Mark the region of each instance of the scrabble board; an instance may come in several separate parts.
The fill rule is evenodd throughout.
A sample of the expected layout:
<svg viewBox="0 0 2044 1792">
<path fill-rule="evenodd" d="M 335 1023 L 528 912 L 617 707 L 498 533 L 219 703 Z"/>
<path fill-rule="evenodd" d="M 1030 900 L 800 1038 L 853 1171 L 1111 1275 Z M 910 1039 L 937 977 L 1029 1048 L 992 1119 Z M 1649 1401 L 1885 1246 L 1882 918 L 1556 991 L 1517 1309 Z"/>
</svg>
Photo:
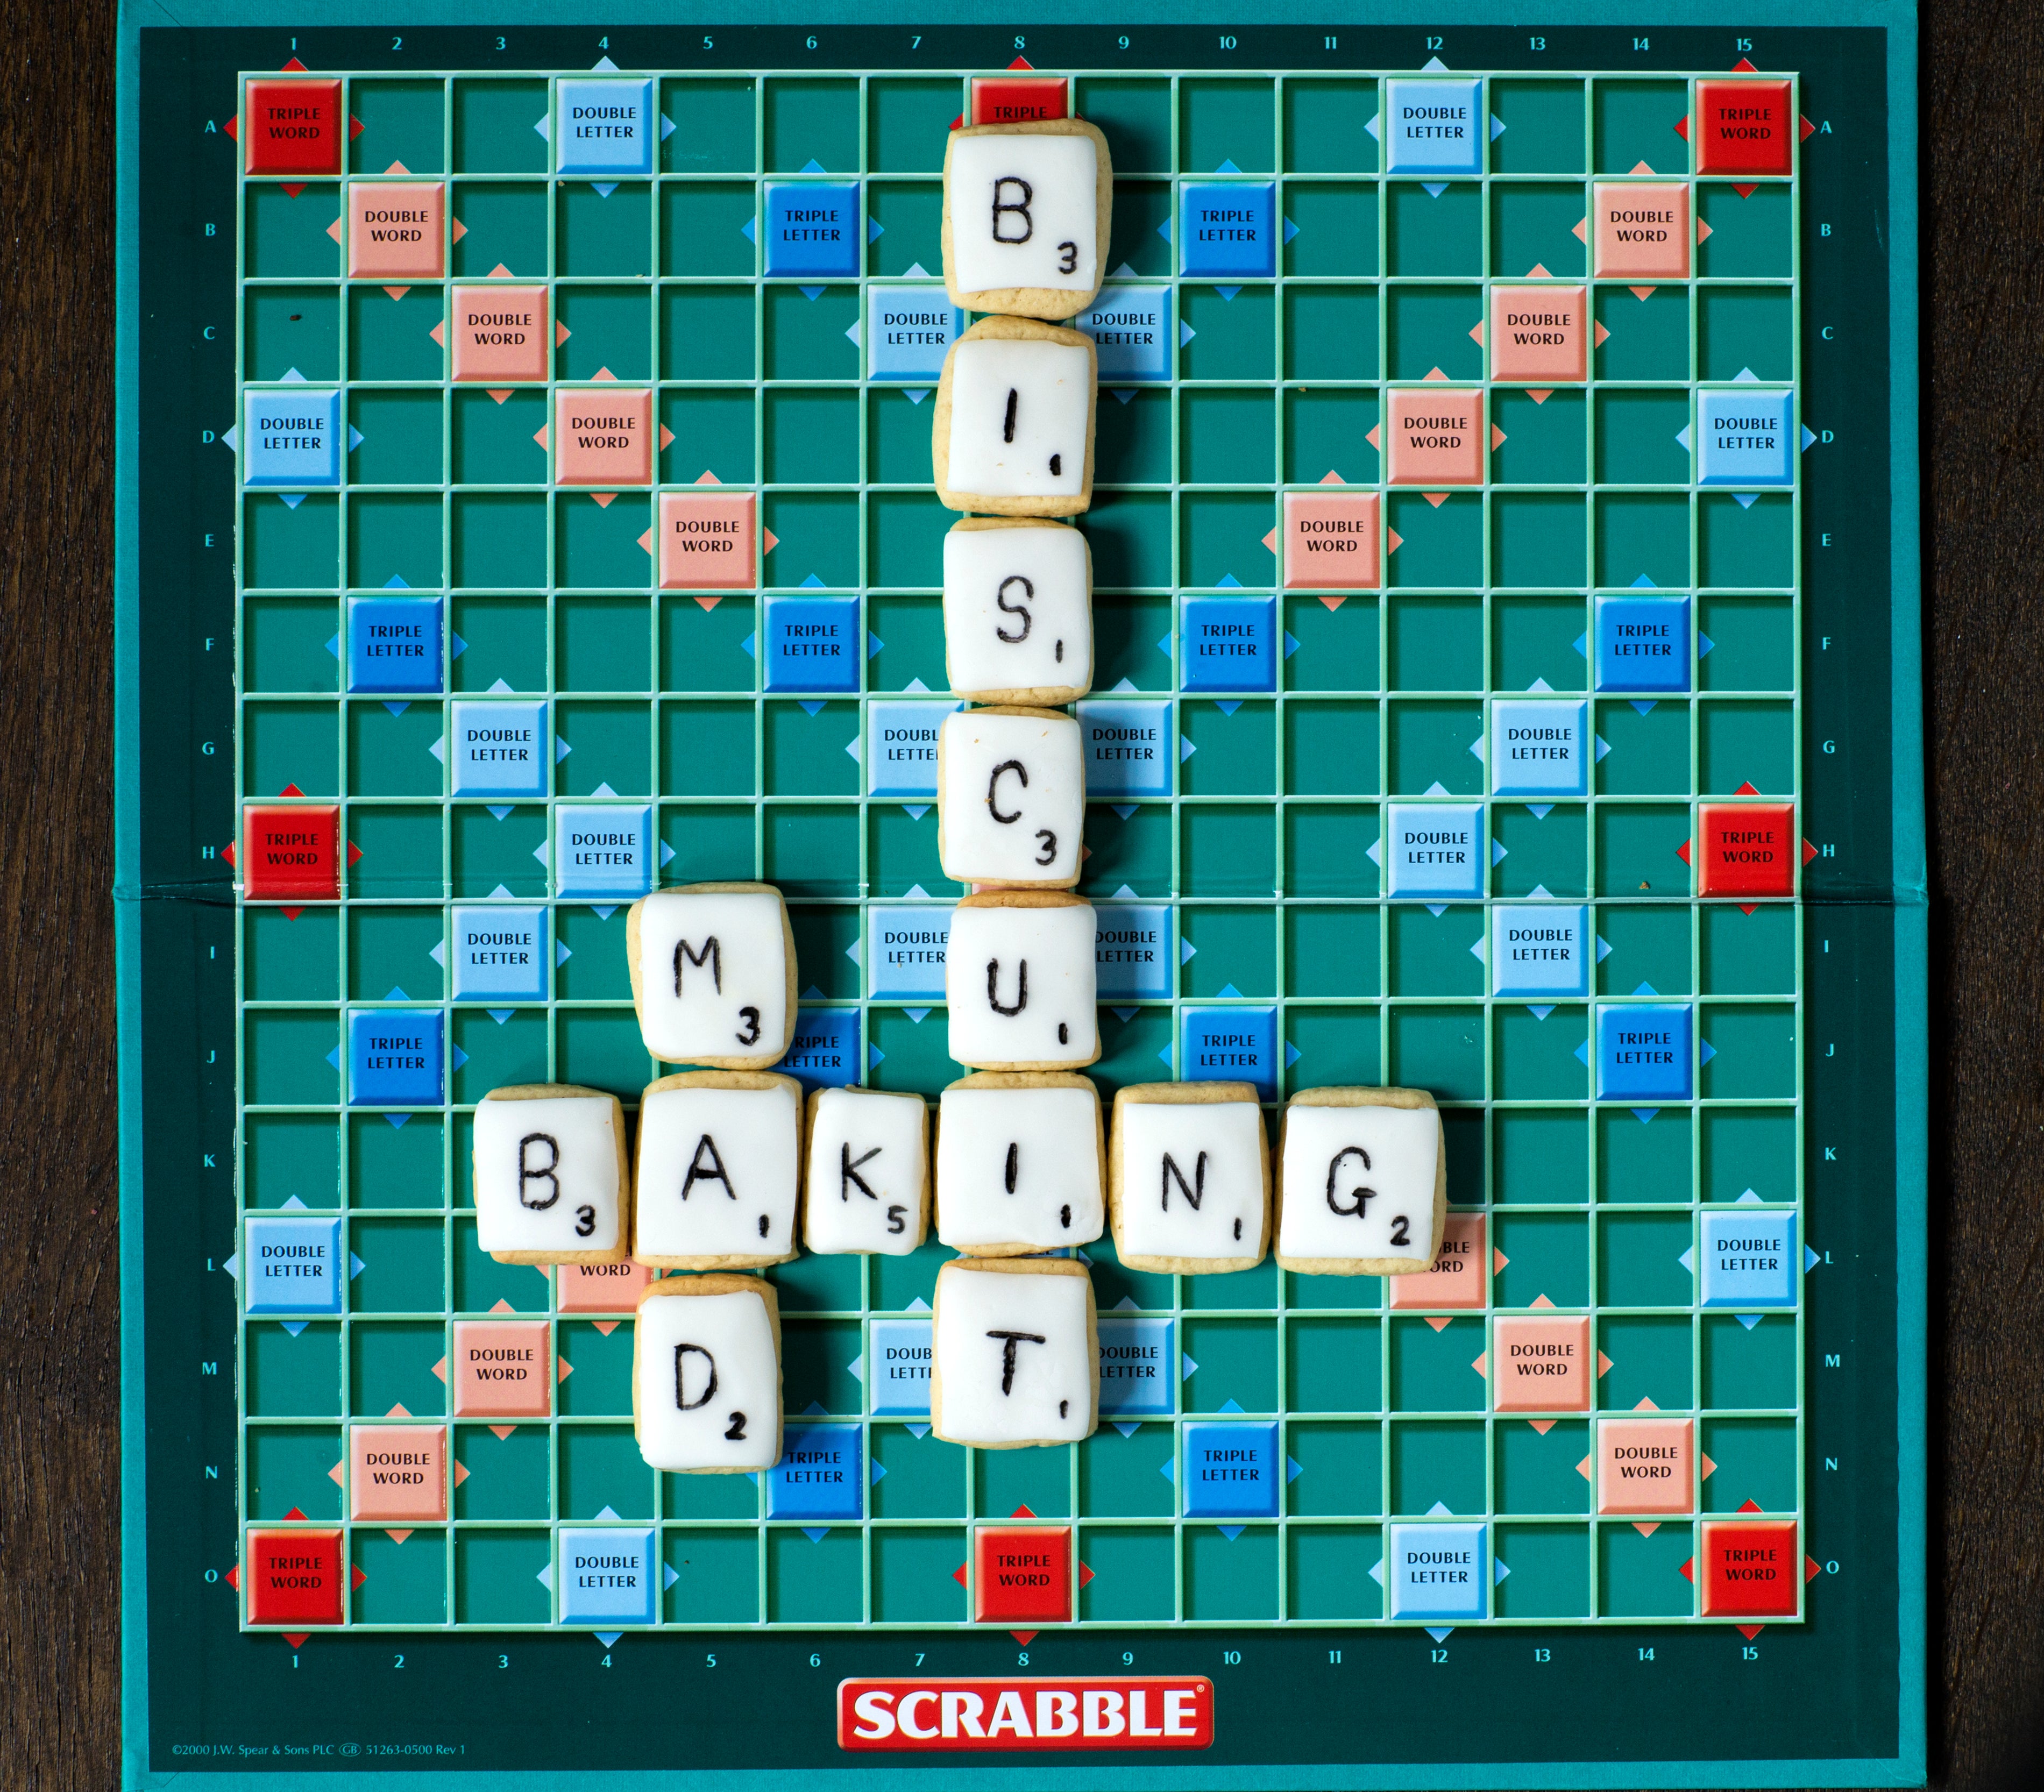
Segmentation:
<svg viewBox="0 0 2044 1792">
<path fill-rule="evenodd" d="M 1131 1767 L 1168 1786 L 1917 1784 L 1923 1743 L 1924 927 L 1915 530 L 1915 13 L 1875 0 L 1656 21 L 1331 23 L 1282 3 L 1249 23 L 928 21 L 835 7 L 608 27 L 554 8 L 254 9 L 213 0 L 174 29 L 123 9 L 119 793 L 128 1784 L 409 1784 L 459 1770 L 582 1785 L 736 1785 L 791 1770 L 1080 1786 Z M 1266 1107 L 1327 1084 L 1419 1088 L 1441 1107 L 1450 1213 L 1429 1274 L 1168 1276 L 1124 1267 L 1108 1236 L 1078 1249 L 1098 1309 L 1101 1426 L 1080 1445 L 975 1450 L 931 1429 L 931 1306 L 946 1248 L 776 1265 L 786 1446 L 759 1475 L 656 1473 L 633 1437 L 633 1304 L 656 1272 L 498 1262 L 478 1248 L 470 1149 L 485 1094 L 548 1081 L 638 1097 L 657 1076 L 632 1003 L 626 910 L 655 887 L 758 879 L 787 900 L 799 1006 L 786 1073 L 932 1098 L 964 1072 L 947 1047 L 935 736 L 950 712 L 931 402 L 965 314 L 944 291 L 941 170 L 953 126 L 1050 115 L 1099 125 L 1115 164 L 1105 286 L 1074 322 L 1097 345 L 1092 690 L 1074 706 L 1087 757 L 1082 895 L 1098 914 L 1099 1085 L 1247 1080 Z"/>
</svg>

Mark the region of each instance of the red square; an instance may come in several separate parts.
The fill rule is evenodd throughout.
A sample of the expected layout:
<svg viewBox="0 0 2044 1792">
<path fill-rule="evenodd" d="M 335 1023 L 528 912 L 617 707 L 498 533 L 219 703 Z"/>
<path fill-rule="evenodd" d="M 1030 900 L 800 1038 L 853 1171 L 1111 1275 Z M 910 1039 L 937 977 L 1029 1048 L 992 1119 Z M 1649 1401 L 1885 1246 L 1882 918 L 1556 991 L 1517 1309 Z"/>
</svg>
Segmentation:
<svg viewBox="0 0 2044 1792">
<path fill-rule="evenodd" d="M 971 83 L 971 108 L 969 122 L 974 125 L 1014 123 L 1065 118 L 1068 115 L 1067 84 L 1063 77 L 975 77 Z"/>
<path fill-rule="evenodd" d="M 1803 1566 L 1795 1520 L 1706 1522 L 1702 1527 L 1702 1544 L 1698 1553 L 1704 1617 L 1788 1617 L 1796 1615 Z"/>
<path fill-rule="evenodd" d="M 249 81 L 242 132 L 246 172 L 251 175 L 338 175 L 341 171 L 344 134 L 340 80 L 271 79 Z"/>
<path fill-rule="evenodd" d="M 248 900 L 333 900 L 340 896 L 340 810 L 335 805 L 251 805 L 245 807 L 239 869 Z"/>
<path fill-rule="evenodd" d="M 1794 806 L 1788 804 L 1704 804 L 1700 810 L 1696 861 L 1699 895 L 1707 898 L 1788 896 L 1794 893 L 1798 844 Z"/>
<path fill-rule="evenodd" d="M 973 1579 L 975 1620 L 986 1622 L 1069 1622 L 1071 1618 L 1071 1529 L 1068 1527 L 983 1527 L 975 1530 Z"/>
<path fill-rule="evenodd" d="M 1697 150 L 1699 172 L 1707 175 L 1744 174 L 1785 175 L 1791 173 L 1797 120 L 1791 98 L 1791 84 L 1785 80 L 1708 80 L 1699 82 L 1697 93 Z"/>
<path fill-rule="evenodd" d="M 338 1625 L 344 1618 L 344 1565 L 341 1531 L 336 1529 L 250 1529 L 242 1567 L 249 1623 L 258 1625 Z"/>
</svg>

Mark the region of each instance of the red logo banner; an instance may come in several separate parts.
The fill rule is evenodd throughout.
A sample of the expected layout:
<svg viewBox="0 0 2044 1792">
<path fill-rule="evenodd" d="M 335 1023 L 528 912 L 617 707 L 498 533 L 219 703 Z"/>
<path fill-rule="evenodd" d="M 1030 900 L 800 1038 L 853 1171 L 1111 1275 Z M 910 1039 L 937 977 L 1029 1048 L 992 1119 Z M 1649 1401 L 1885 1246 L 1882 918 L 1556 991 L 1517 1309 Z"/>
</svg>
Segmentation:
<svg viewBox="0 0 2044 1792">
<path fill-rule="evenodd" d="M 845 1679 L 838 1688 L 838 1740 L 841 1748 L 859 1751 L 975 1751 L 1205 1748 L 1214 1740 L 1213 1684 L 1203 1675 L 1179 1677 L 1012 1677 Z"/>
</svg>

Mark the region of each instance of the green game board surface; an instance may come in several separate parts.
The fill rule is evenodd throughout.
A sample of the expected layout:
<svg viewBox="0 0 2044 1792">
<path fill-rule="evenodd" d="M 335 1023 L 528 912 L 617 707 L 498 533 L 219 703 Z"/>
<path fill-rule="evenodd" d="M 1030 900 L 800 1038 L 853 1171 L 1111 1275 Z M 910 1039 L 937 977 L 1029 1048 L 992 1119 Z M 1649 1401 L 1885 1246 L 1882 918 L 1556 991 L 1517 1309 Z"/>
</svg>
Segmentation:
<svg viewBox="0 0 2044 1792">
<path fill-rule="evenodd" d="M 1922 1775 L 1923 847 L 1915 656 L 1913 17 L 1903 9 L 1782 10 L 1723 25 L 1083 25 L 767 12 L 686 27 L 548 16 L 543 8 L 378 20 L 304 5 L 281 25 L 227 7 L 174 29 L 140 7 L 124 18 L 120 791 L 129 1784 L 422 1783 L 450 1770 L 520 1784 L 734 1784 L 792 1769 L 859 1771 L 874 1784 L 930 1771 L 920 1755 L 852 1762 L 836 1744 L 842 1679 L 935 1673 L 1203 1675 L 1214 1683 L 1212 1748 L 1147 1757 L 1143 1783 L 1196 1786 L 1914 1783 Z M 762 879 L 786 895 L 798 960 L 798 1041 L 787 1068 L 933 1098 L 963 1073 L 939 996 L 885 969 L 887 927 L 939 924 L 962 890 L 943 876 L 933 797 L 884 782 L 878 721 L 950 708 L 929 456 L 933 373 L 884 365 L 874 339 L 883 297 L 946 305 L 938 240 L 945 136 L 975 76 L 1018 59 L 1071 79 L 1075 110 L 1105 131 L 1116 164 L 1110 286 L 1142 295 L 1164 320 L 1161 375 L 1102 370 L 1093 501 L 1096 664 L 1087 704 L 1132 705 L 1173 746 L 1166 785 L 1090 792 L 1080 889 L 1104 931 L 1155 941 L 1162 975 L 1103 986 L 1102 1094 L 1198 1073 L 1193 1037 L 1212 1018 L 1267 1031 L 1274 1129 L 1278 1102 L 1327 1083 L 1401 1084 L 1432 1092 L 1444 1119 L 1452 1234 L 1477 1276 L 1476 1302 L 1404 1294 L 1377 1277 L 1170 1276 L 1085 1246 L 1105 1333 L 1150 1343 L 1167 1366 L 1154 1408 L 1104 1413 L 1085 1444 L 975 1452 L 930 1434 L 927 1417 L 878 1400 L 880 1353 L 927 1311 L 943 1247 L 905 1258 L 808 1256 L 765 1272 L 777 1285 L 788 1422 L 838 1428 L 865 1483 L 855 1514 L 777 1515 L 770 1479 L 660 1474 L 632 1433 L 632 1321 L 563 1309 L 554 1276 L 478 1250 L 469 1183 L 473 1110 L 505 1084 L 571 1082 L 638 1092 L 670 1067 L 647 1053 L 625 974 L 625 904 L 566 884 L 563 811 L 648 821 L 650 881 Z M 1788 79 L 1808 126 L 1793 178 L 1699 175 L 1686 134 L 1694 83 L 1742 58 Z M 243 173 L 235 138 L 242 84 L 294 59 L 342 79 L 352 124 L 341 176 Z M 336 225 L 347 184 L 394 168 L 443 181 L 456 221 L 444 278 L 349 279 Z M 655 487 L 593 495 L 560 483 L 544 441 L 555 389 L 617 382 L 652 393 Z M 1590 267 L 1593 183 L 1648 174 L 1684 183 L 1707 226 L 1689 278 L 1634 286 Z M 1539 389 L 1488 377 L 1492 283 L 1584 281 L 1596 332 L 1589 379 Z M 651 176 L 574 175 L 536 124 L 590 66 L 648 76 L 663 120 Z M 1702 804 L 1751 796 L 1793 804 L 1807 846 L 1792 900 L 1704 900 L 1693 868 Z M 1739 1514 L 1794 1521 L 1808 1581 L 1795 1615 L 1736 1628 L 1696 1591 L 1702 1525 Z M 517 278 L 558 322 L 545 380 L 486 389 L 451 374 L 445 323 L 456 282 Z M 1489 140 L 1474 177 L 1386 170 L 1384 82 L 1426 67 L 1483 80 Z M 1401 387 L 1481 386 L 1491 432 L 1483 482 L 1447 492 L 1389 483 L 1383 424 Z M 659 493 L 750 497 L 763 529 L 759 582 L 736 591 L 663 588 L 648 533 Z M 1694 1510 L 1653 1521 L 1598 1511 L 1597 1429 L 1647 1412 L 1689 1420 L 1704 1468 Z M 453 1415 L 452 1328 L 491 1317 L 543 1323 L 557 1364 L 551 1409 L 514 1425 Z M 1698 405 L 1742 382 L 1790 388 L 1802 446 L 1786 489 L 1754 494 L 1700 482 Z M 340 900 L 247 900 L 225 849 L 244 805 L 334 807 Z M 406 1528 L 347 1516 L 351 1431 L 371 1422 L 445 1427 L 448 1516 Z M 340 1529 L 348 1578 L 343 1623 L 250 1622 L 240 1583 L 250 1527 Z M 1596 1364 L 1592 1410 L 1550 1422 L 1494 1410 L 1500 1317 L 1585 1318 Z M 1586 795 L 1514 797 L 1496 790 L 1490 716 L 1529 691 L 1585 703 L 1596 757 Z M 966 1565 L 989 1521 L 1068 1529 L 1068 1624 L 974 1622 Z M 1597 689 L 1591 643 L 1600 595 L 1689 597 L 1689 689 L 1647 699 Z M 1287 587 L 1278 524 L 1288 492 L 1377 494 L 1384 576 L 1347 590 Z M 1696 1271 L 1706 1227 L 1741 1204 L 1792 1215 L 1806 1267 L 1788 1307 L 1708 1306 Z M 1480 896 L 1394 897 L 1382 865 L 1392 805 L 1480 804 L 1490 846 Z M 340 1310 L 302 1321 L 248 1310 L 245 1225 L 302 1214 L 338 1223 Z M 1581 904 L 1596 945 L 1586 997 L 1531 1000 L 1500 988 L 1486 942 L 1500 906 Z M 1189 275 L 1174 237 L 1189 184 L 1272 186 L 1285 241 L 1266 275 Z M 244 394 L 335 390 L 344 444 L 338 483 L 252 484 Z M 757 227 L 783 180 L 853 183 L 863 239 L 855 274 L 770 273 Z M 1600 1098 L 1595 1030 L 1603 1012 L 1685 1006 L 1696 1038 L 1689 1097 Z M 651 1529 L 663 1582 L 650 1625 L 575 1618 L 556 1571 L 574 1537 L 597 1528 Z M 350 675 L 350 601 L 398 592 L 440 600 L 441 689 L 396 694 Z M 351 1101 L 348 1028 L 354 1015 L 432 1011 L 448 1046 L 438 1103 Z M 1392 1611 L 1389 1527 L 1475 1525 L 1483 1615 L 1435 1622 Z M 540 707 L 545 777 L 521 796 L 469 794 L 448 769 L 455 704 Z M 1188 1508 L 1188 1426 L 1276 1427 L 1275 1514 L 1219 1518 Z M 454 911 L 544 907 L 538 994 L 471 998 L 453 987 Z M 813 596 L 846 604 L 864 649 L 849 689 L 778 671 L 775 612 Z M 1273 605 L 1273 676 L 1237 689 L 1201 682 L 1192 638 L 1217 599 Z M 960 1783 L 1087 1785 L 1132 1771 L 1107 1756 L 943 1759 Z"/>
</svg>

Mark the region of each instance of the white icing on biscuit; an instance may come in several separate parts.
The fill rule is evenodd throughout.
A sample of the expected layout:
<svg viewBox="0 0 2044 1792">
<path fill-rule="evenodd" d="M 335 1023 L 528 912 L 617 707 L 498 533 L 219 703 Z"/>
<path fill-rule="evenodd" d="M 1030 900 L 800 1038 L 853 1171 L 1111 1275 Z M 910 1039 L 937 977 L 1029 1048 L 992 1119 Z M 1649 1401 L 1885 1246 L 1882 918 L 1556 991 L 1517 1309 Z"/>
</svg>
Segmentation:
<svg viewBox="0 0 2044 1792">
<path fill-rule="evenodd" d="M 951 1441 L 992 1445 L 1080 1441 L 1091 1433 L 1097 1407 L 1097 1361 L 1093 1337 L 1091 1286 L 1085 1275 L 1020 1273 L 955 1261 L 942 1267 L 937 1280 L 933 1325 L 932 1423 L 937 1435 Z"/>
<path fill-rule="evenodd" d="M 1066 689 L 1082 693 L 1090 688 L 1093 666 L 1089 569 L 1085 539 L 1074 528 L 1048 521 L 1028 528 L 977 528 L 956 524 L 945 535 L 943 549 L 943 620 L 947 673 L 951 689 L 962 694 Z"/>
<path fill-rule="evenodd" d="M 1377 1106 L 1303 1106 L 1295 1101 L 1286 1110 L 1281 1172 L 1283 1195 L 1277 1250 L 1285 1258 L 1333 1260 L 1410 1259 L 1416 1272 L 1432 1262 L 1441 1124 L 1436 1109 Z"/>
<path fill-rule="evenodd" d="M 634 992 L 642 1035 L 651 1056 L 667 1063 L 716 1063 L 733 1067 L 770 1066 L 786 1053 L 792 1030 L 788 948 L 783 904 L 778 892 L 656 892 L 633 906 L 636 937 Z"/>
<path fill-rule="evenodd" d="M 945 271 L 953 297 L 962 302 L 964 296 L 1024 286 L 1072 293 L 1074 311 L 1097 288 L 1097 152 L 1092 138 L 1084 136 L 993 134 L 954 136 L 947 161 L 951 258 Z"/>
<path fill-rule="evenodd" d="M 648 1087 L 640 1107 L 635 1181 L 635 1257 L 641 1262 L 670 1267 L 694 1268 L 767 1264 L 793 1257 L 799 1181 L 800 1091 L 792 1078 L 775 1078 L 769 1088 L 736 1088 L 695 1084 Z"/>
<path fill-rule="evenodd" d="M 1082 1087 L 949 1088 L 940 1096 L 936 1172 L 938 1234 L 943 1245 L 969 1253 L 993 1246 L 1023 1245 L 1040 1250 L 1089 1243 L 1101 1237 L 1105 1216 L 1100 1159 L 1101 1109 L 1097 1093 L 1089 1083 Z"/>
<path fill-rule="evenodd" d="M 848 1088 L 820 1090 L 811 1099 L 804 1213 L 804 1243 L 811 1252 L 907 1255 L 920 1247 L 925 1238 L 928 1112 L 922 1096 Z"/>
<path fill-rule="evenodd" d="M 640 1304 L 635 1326 L 636 1432 L 643 1457 L 654 1468 L 670 1472 L 763 1470 L 771 1467 L 780 1454 L 782 1414 L 780 1366 L 772 1318 L 762 1294 L 747 1291 L 682 1295 L 651 1295 Z"/>
<path fill-rule="evenodd" d="M 624 1242 L 620 1229 L 620 1111 L 615 1099 L 602 1093 L 566 1094 L 530 1099 L 496 1099 L 494 1092 L 477 1105 L 474 1118 L 473 1159 L 478 1248 L 487 1253 L 576 1256 L 620 1250 Z"/>
<path fill-rule="evenodd" d="M 1075 718 L 1051 711 L 968 710 L 946 716 L 940 730 L 939 850 L 944 875 L 962 883 L 1070 885 L 1078 881 L 1085 797 L 1082 733 Z"/>
<path fill-rule="evenodd" d="M 982 905 L 968 901 L 954 909 L 946 957 L 948 1042 L 951 1056 L 961 1064 L 981 1069 L 1083 1067 L 1100 1055 L 1096 994 L 1097 914 L 1089 904 L 1062 903 L 1052 907 Z"/>
<path fill-rule="evenodd" d="M 949 351 L 950 432 L 945 488 L 955 493 L 1006 498 L 1078 498 L 1084 490 L 1089 441 L 1092 432 L 1094 391 L 1093 357 L 1084 348 L 1043 340 L 989 338 L 959 341 Z"/>
<path fill-rule="evenodd" d="M 1236 1259 L 1260 1256 L 1265 1227 L 1265 1130 L 1261 1108 L 1253 1102 L 1122 1102 L 1116 1108 L 1112 1146 L 1121 1190 L 1116 1234 L 1116 1253 L 1124 1257 Z"/>
</svg>

